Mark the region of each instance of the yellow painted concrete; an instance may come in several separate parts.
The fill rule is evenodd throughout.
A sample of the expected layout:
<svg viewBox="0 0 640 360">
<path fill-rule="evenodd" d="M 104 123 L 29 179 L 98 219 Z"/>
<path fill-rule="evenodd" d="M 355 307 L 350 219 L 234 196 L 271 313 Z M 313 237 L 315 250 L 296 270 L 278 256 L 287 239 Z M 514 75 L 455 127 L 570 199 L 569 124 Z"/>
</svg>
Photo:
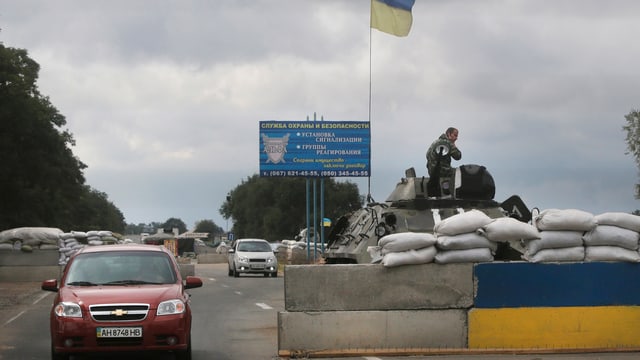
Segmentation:
<svg viewBox="0 0 640 360">
<path fill-rule="evenodd" d="M 577 348 L 619 348 L 640 346 L 640 306 L 604 306 L 602 307 L 553 307 L 529 308 L 471 309 L 468 315 L 468 345 L 470 349 L 503 348 L 515 349 L 532 348 L 566 349 Z"/>
</svg>

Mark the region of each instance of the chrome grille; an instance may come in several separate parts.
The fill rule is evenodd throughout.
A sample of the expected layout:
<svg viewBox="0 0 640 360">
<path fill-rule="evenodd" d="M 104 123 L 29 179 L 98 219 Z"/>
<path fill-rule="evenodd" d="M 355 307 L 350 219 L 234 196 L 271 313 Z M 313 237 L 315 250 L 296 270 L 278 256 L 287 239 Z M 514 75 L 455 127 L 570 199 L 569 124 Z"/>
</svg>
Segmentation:
<svg viewBox="0 0 640 360">
<path fill-rule="evenodd" d="M 110 322 L 133 321 L 138 321 L 146 318 L 150 307 L 148 304 L 100 304 L 98 305 L 93 305 L 89 308 L 91 316 L 95 321 Z"/>
</svg>

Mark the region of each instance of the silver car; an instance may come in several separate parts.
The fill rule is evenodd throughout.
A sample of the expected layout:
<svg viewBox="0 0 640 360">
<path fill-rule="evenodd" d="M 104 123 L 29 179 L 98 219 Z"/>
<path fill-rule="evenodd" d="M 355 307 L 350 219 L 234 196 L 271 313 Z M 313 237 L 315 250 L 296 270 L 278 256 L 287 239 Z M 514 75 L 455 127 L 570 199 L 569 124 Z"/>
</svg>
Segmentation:
<svg viewBox="0 0 640 360">
<path fill-rule="evenodd" d="M 239 277 L 240 274 L 263 274 L 266 278 L 270 275 L 277 278 L 278 268 L 278 262 L 270 243 L 263 239 L 237 239 L 233 246 L 228 252 L 228 276 Z"/>
</svg>

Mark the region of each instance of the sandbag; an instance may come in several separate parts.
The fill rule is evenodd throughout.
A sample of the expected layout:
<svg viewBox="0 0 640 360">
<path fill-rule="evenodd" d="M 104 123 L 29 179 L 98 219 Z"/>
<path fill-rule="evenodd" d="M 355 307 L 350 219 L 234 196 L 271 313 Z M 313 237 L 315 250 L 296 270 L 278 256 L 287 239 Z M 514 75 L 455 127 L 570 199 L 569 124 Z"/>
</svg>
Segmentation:
<svg viewBox="0 0 640 360">
<path fill-rule="evenodd" d="M 608 261 L 631 262 L 640 262 L 640 254 L 636 251 L 631 250 L 615 246 L 587 246 L 585 249 L 585 261 L 589 262 L 596 261 Z"/>
<path fill-rule="evenodd" d="M 78 231 L 71 231 L 71 232 L 75 238 L 85 238 L 87 237 L 87 233 L 86 232 Z"/>
<path fill-rule="evenodd" d="M 101 236 L 100 239 L 102 241 L 105 243 L 108 243 L 113 244 L 118 242 L 118 240 L 116 237 L 112 236 Z"/>
<path fill-rule="evenodd" d="M 580 262 L 584 260 L 585 254 L 585 248 L 582 246 L 578 246 L 574 247 L 551 249 L 545 249 L 541 250 L 534 254 L 526 252 L 523 256 L 526 260 L 533 263 L 548 262 Z"/>
<path fill-rule="evenodd" d="M 594 228 L 597 224 L 595 218 L 592 214 L 585 211 L 574 209 L 546 209 L 533 218 L 533 224 L 540 230 L 565 230 L 588 231 Z"/>
<path fill-rule="evenodd" d="M 635 215 L 627 213 L 619 212 L 606 212 L 595 216 L 596 224 L 603 225 L 612 225 L 635 231 L 636 232 L 640 232 L 640 216 Z"/>
<path fill-rule="evenodd" d="M 468 263 L 489 262 L 493 261 L 493 254 L 489 248 L 476 248 L 472 249 L 461 250 L 439 251 L 435 257 L 435 262 L 440 264 L 455 263 Z"/>
<path fill-rule="evenodd" d="M 69 239 L 74 237 L 74 234 L 70 232 L 66 232 L 68 233 L 63 233 L 59 235 L 59 238 L 63 240 Z"/>
<path fill-rule="evenodd" d="M 497 250 L 498 244 L 475 232 L 468 233 L 449 236 L 445 235 L 436 237 L 436 247 L 441 250 L 461 250 L 477 248 L 489 248 L 494 252 Z"/>
<path fill-rule="evenodd" d="M 570 247 L 583 246 L 583 232 L 579 231 L 573 231 L 549 230 L 549 231 L 540 231 L 540 238 L 527 241 L 524 242 L 528 253 L 532 255 L 541 250 L 548 249 L 568 248 Z"/>
<path fill-rule="evenodd" d="M 57 244 L 60 235 L 64 232 L 58 228 L 44 227 L 22 227 L 7 230 L 0 232 L 0 243 L 5 243 L 17 239 L 22 240 L 20 241 L 28 240 L 32 243 L 38 243 Z"/>
<path fill-rule="evenodd" d="M 430 233 L 402 232 L 404 233 L 396 233 L 387 235 L 381 238 L 378 242 L 378 246 L 382 247 L 384 253 L 391 252 L 399 252 L 413 249 L 415 250 L 434 245 L 436 241 L 436 237 Z"/>
<path fill-rule="evenodd" d="M 516 240 L 528 240 L 541 237 L 540 236 L 538 229 L 534 226 L 509 217 L 500 218 L 494 219 L 488 224 L 478 229 L 478 233 L 486 237 L 490 240 L 496 242 L 506 242 Z"/>
<path fill-rule="evenodd" d="M 434 232 L 437 236 L 442 235 L 456 235 L 466 233 L 474 232 L 478 229 L 490 223 L 492 219 L 480 210 L 472 209 L 472 210 L 449 217 L 439 222 L 434 225 Z"/>
<path fill-rule="evenodd" d="M 383 266 L 388 267 L 393 267 L 397 266 L 406 265 L 423 264 L 432 262 L 435 256 L 437 251 L 434 245 L 420 249 L 416 250 L 409 250 L 402 252 L 392 252 L 387 254 L 382 258 L 382 262 Z"/>
<path fill-rule="evenodd" d="M 594 229 L 588 232 L 583 235 L 584 244 L 587 246 L 616 246 L 631 250 L 637 250 L 640 238 L 640 234 L 638 232 L 621 227 L 610 225 L 597 225 Z"/>
</svg>

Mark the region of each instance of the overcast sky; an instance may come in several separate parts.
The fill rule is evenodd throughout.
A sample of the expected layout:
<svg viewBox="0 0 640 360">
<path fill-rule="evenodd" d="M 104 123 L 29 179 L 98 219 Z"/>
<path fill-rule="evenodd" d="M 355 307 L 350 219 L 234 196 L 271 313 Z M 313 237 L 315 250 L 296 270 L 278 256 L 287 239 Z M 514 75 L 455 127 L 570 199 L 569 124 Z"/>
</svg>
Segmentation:
<svg viewBox="0 0 640 360">
<path fill-rule="evenodd" d="M 315 113 L 326 120 L 371 121 L 372 147 L 370 191 L 375 201 L 384 201 L 408 168 L 414 167 L 419 175 L 426 175 L 425 150 L 449 126 L 459 127 L 462 158 L 453 165 L 483 164 L 494 177 L 498 202 L 518 193 L 530 208 L 576 208 L 597 214 L 608 211 L 630 212 L 640 207 L 634 196 L 634 185 L 638 180 L 638 169 L 632 156 L 626 154 L 624 116 L 640 106 L 640 1 L 632 0 L 521 0 L 416 0 L 413 10 L 413 26 L 408 37 L 395 37 L 369 28 L 369 0 L 226 0 L 206 1 L 117 0 L 107 1 L 63 0 L 0 0 L 0 41 L 7 47 L 24 48 L 40 66 L 39 89 L 67 119 L 67 128 L 76 138 L 75 154 L 89 167 L 84 171 L 88 185 L 105 193 L 123 213 L 127 223 L 163 222 L 172 216 L 182 219 L 190 229 L 199 220 L 210 219 L 223 228 L 231 227 L 218 213 L 227 193 L 259 170 L 259 120 L 304 120 Z M 357 183 L 363 196 L 368 193 L 368 178 L 339 178 Z"/>
</svg>

